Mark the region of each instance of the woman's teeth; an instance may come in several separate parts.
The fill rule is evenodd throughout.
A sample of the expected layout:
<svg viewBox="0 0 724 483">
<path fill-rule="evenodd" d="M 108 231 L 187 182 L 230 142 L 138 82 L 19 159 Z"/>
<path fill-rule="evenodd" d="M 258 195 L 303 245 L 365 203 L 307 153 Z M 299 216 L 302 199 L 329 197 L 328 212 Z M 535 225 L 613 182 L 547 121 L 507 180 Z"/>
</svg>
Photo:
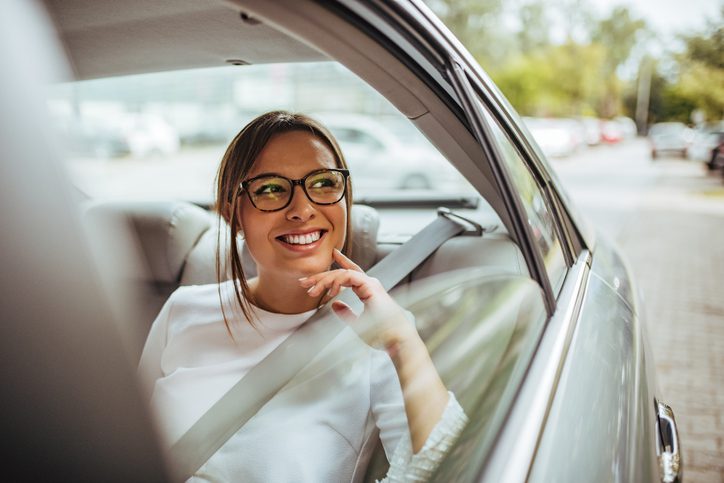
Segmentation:
<svg viewBox="0 0 724 483">
<path fill-rule="evenodd" d="M 312 243 L 320 239 L 321 235 L 320 231 L 317 231 L 302 235 L 285 235 L 281 237 L 286 243 L 303 245 Z"/>
</svg>

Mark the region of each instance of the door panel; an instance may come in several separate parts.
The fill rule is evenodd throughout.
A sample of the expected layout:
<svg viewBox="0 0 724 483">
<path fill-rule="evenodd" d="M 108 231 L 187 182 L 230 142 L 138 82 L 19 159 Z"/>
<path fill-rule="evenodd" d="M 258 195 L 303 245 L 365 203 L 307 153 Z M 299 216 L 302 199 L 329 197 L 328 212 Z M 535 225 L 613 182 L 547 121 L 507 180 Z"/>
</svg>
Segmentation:
<svg viewBox="0 0 724 483">
<path fill-rule="evenodd" d="M 647 366 L 651 364 L 644 347 L 641 321 L 614 289 L 596 275 L 592 273 L 580 317 L 545 426 L 530 476 L 530 481 L 542 482 L 553 481 L 655 481 L 658 477 L 655 448 L 654 382 L 648 375 Z"/>
</svg>

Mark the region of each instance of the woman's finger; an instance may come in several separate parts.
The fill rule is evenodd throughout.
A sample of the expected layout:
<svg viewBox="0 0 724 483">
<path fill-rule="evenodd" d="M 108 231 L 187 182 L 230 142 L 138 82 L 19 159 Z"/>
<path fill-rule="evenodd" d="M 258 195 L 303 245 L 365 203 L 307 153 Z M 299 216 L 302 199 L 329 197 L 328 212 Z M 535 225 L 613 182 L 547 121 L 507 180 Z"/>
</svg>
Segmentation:
<svg viewBox="0 0 724 483">
<path fill-rule="evenodd" d="M 338 263 L 340 267 L 351 270 L 364 273 L 364 270 L 347 257 L 339 250 L 335 248 L 333 251 L 333 256 L 334 260 Z"/>
<path fill-rule="evenodd" d="M 315 279 L 315 283 L 308 289 L 308 294 L 311 296 L 316 296 L 321 295 L 324 291 L 332 289 L 335 282 L 341 286 L 348 287 L 352 287 L 355 291 L 366 283 L 366 276 L 362 273 L 350 270 L 342 269 L 326 272 L 326 273 L 320 277 Z"/>
</svg>

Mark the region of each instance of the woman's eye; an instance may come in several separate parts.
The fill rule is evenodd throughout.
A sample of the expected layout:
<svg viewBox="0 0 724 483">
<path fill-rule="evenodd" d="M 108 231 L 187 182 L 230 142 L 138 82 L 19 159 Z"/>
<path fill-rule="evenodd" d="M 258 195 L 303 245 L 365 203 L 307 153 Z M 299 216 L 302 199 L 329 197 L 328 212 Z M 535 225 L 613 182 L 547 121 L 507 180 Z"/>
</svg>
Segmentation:
<svg viewBox="0 0 724 483">
<path fill-rule="evenodd" d="M 261 186 L 254 190 L 254 194 L 258 196 L 261 195 L 266 195 L 271 194 L 282 193 L 285 191 L 283 186 L 276 184 L 266 184 Z"/>
<path fill-rule="evenodd" d="M 320 178 L 313 180 L 311 184 L 310 183 L 310 188 L 314 189 L 317 188 L 331 187 L 336 185 L 335 181 L 333 179 L 329 178 Z"/>
</svg>

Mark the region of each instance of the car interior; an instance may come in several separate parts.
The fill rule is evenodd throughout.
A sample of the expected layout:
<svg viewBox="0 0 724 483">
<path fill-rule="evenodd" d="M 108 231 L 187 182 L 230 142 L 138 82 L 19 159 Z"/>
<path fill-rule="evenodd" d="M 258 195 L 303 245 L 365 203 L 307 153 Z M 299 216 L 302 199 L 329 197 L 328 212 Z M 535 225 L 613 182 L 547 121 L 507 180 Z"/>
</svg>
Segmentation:
<svg viewBox="0 0 724 483">
<path fill-rule="evenodd" d="M 138 4 L 144 15 L 139 15 L 132 4 L 103 1 L 48 1 L 48 9 L 58 28 L 77 80 L 186 68 L 234 64 L 243 72 L 244 65 L 325 60 L 333 56 L 391 101 L 400 112 L 413 122 L 482 195 L 471 208 L 454 200 L 430 198 L 416 203 L 391 205 L 373 197 L 353 208 L 353 258 L 366 270 L 435 217 L 437 206 L 447 206 L 487 229 L 481 235 L 452 238 L 408 277 L 411 282 L 439 273 L 469 267 L 494 267 L 502 273 L 523 274 L 529 273 L 520 250 L 505 226 L 507 216 L 487 163 L 476 162 L 485 156 L 469 131 L 450 112 L 444 101 L 402 62 L 363 33 L 333 19 L 331 12 L 319 6 L 296 6 L 293 2 L 279 9 L 269 2 L 244 2 L 244 6 L 226 2 L 183 1 L 156 5 Z M 125 201 L 89 200 L 85 202 L 88 221 L 114 219 L 129 230 L 132 248 L 145 263 L 133 265 L 138 273 L 124 273 L 126 280 L 135 280 L 140 317 L 133 331 L 132 353 L 139 356 L 147 331 L 165 299 L 180 285 L 215 283 L 215 252 L 220 223 L 217 215 L 189 201 Z M 254 273 L 253 263 L 246 263 L 250 276 Z M 257 21 L 257 10 L 269 21 Z M 245 250 L 246 262 L 252 261 Z"/>
<path fill-rule="evenodd" d="M 390 31 L 399 43 L 397 50 L 388 50 L 367 33 L 339 20 L 340 13 L 313 2 L 292 2 L 187 0 L 152 3 L 136 0 L 120 3 L 109 0 L 46 0 L 46 8 L 70 63 L 73 82 L 163 71 L 230 65 L 241 71 L 248 65 L 332 60 L 340 63 L 389 101 L 404 117 L 408 119 L 478 192 L 478 196 L 418 196 L 413 191 L 398 197 L 360 196 L 352 210 L 353 259 L 366 270 L 378 262 L 439 215 L 438 207 L 451 208 L 471 230 L 446 242 L 410 274 L 397 292 L 403 298 L 409 284 L 461 269 L 480 268 L 488 276 L 531 276 L 485 153 L 463 120 L 448 107 L 450 93 L 433 89 L 430 79 L 439 79 L 439 59 L 415 58 L 421 67 L 413 69 L 402 51 L 410 40 Z M 96 199 L 79 190 L 83 220 L 89 233 L 98 266 L 113 258 L 112 287 L 124 290 L 126 298 L 116 297 L 115 304 L 125 304 L 122 330 L 131 360 L 138 360 L 149 328 L 165 300 L 179 286 L 217 282 L 216 249 L 228 229 L 211 208 L 210 200 L 175 199 L 137 200 Z M 511 330 L 501 328 L 512 352 L 497 353 L 501 367 L 490 372 L 510 374 L 517 365 L 515 356 L 524 345 L 525 324 L 517 325 L 518 312 L 504 314 Z M 420 329 L 427 342 L 437 345 L 434 328 L 421 322 Z M 247 250 L 242 250 L 248 277 L 254 275 L 254 265 Z M 462 324 L 455 334 L 461 344 L 469 328 Z M 476 394 L 475 404 L 493 404 Z M 345 15 L 354 15 L 355 4 L 351 1 Z M 509 393 L 502 385 L 490 394 Z M 465 360 L 456 360 L 449 369 L 458 368 Z M 460 474 L 461 468 L 451 468 L 449 475 Z M 485 407 L 485 414 L 493 414 L 494 406 Z M 545 318 L 542 306 L 535 313 Z M 370 468 L 384 467 L 384 463 L 375 463 Z M 465 385 L 464 378 L 454 384 Z"/>
</svg>

